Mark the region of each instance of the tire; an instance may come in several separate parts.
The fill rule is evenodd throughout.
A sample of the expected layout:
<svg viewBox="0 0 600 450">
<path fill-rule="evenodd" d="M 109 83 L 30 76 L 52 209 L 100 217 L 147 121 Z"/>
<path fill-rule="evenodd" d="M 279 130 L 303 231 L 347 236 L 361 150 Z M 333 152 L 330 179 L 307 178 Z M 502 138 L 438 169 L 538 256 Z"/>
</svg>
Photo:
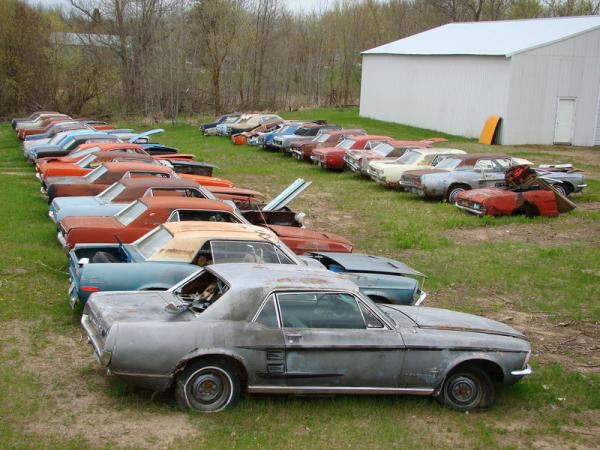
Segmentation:
<svg viewBox="0 0 600 450">
<path fill-rule="evenodd" d="M 565 185 L 561 183 L 556 183 L 552 185 L 553 188 L 561 194 L 566 197 L 570 194 L 570 189 Z"/>
<path fill-rule="evenodd" d="M 470 189 L 464 186 L 453 186 L 448 190 L 446 198 L 447 202 L 453 204 L 456 202 L 457 198 L 456 198 L 459 193 Z"/>
<path fill-rule="evenodd" d="M 441 403 L 453 409 L 464 411 L 489 408 L 494 403 L 495 392 L 493 384 L 490 378 L 486 372 L 478 367 L 474 366 L 465 365 L 453 371 L 446 377 L 440 393 L 438 399 Z"/>
<path fill-rule="evenodd" d="M 204 412 L 217 412 L 223 410 L 237 401 L 240 395 L 240 380 L 233 365 L 225 361 L 206 360 L 208 361 L 200 361 L 190 364 L 182 373 L 178 375 L 176 380 L 175 397 L 178 404 L 182 409 Z"/>
</svg>

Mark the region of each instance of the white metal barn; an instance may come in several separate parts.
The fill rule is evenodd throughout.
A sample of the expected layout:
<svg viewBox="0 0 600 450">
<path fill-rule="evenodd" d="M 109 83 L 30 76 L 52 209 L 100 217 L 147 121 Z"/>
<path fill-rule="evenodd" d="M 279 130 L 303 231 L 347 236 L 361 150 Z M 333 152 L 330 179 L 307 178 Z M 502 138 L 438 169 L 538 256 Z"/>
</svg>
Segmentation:
<svg viewBox="0 0 600 450">
<path fill-rule="evenodd" d="M 363 52 L 360 112 L 362 116 L 416 126 L 471 137 L 478 137 L 487 117 L 496 114 L 503 117 L 498 140 L 504 144 L 569 144 L 585 146 L 600 145 L 600 16 L 575 17 L 449 24 Z"/>
</svg>

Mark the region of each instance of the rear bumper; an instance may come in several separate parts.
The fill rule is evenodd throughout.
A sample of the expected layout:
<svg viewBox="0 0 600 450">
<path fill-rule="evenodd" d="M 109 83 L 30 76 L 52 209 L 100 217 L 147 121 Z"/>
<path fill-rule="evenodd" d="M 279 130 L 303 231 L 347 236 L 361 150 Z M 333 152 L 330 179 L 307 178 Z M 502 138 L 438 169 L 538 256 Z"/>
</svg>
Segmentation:
<svg viewBox="0 0 600 450">
<path fill-rule="evenodd" d="M 531 375 L 533 372 L 532 368 L 528 365 L 524 369 L 511 371 L 511 375 L 517 377 L 525 376 L 527 375 Z"/>
</svg>

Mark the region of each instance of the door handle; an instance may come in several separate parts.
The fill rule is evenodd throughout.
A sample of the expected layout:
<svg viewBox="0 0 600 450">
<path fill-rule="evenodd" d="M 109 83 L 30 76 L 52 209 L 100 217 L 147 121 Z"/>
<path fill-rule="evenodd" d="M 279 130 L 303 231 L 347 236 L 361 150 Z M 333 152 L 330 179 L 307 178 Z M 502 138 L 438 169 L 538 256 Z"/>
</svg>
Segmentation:
<svg viewBox="0 0 600 450">
<path fill-rule="evenodd" d="M 290 343 L 293 343 L 298 341 L 302 336 L 302 334 L 300 333 L 285 333 L 286 340 Z"/>
</svg>

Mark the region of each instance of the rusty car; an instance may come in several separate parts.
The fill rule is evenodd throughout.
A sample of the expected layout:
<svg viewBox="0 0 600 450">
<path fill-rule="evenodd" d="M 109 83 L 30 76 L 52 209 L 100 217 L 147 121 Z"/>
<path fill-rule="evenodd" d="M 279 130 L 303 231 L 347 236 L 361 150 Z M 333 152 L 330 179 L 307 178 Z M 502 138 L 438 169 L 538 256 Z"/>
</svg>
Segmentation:
<svg viewBox="0 0 600 450">
<path fill-rule="evenodd" d="M 347 137 L 336 145 L 332 147 L 325 147 L 314 149 L 310 157 L 312 162 L 322 168 L 330 170 L 342 170 L 346 167 L 344 157 L 348 151 L 357 150 L 369 150 L 375 147 L 381 143 L 393 140 L 390 136 L 366 135 L 355 135 Z"/>
<path fill-rule="evenodd" d="M 575 204 L 566 198 L 565 191 L 569 191 L 561 184 L 557 184 L 555 180 L 548 180 L 540 177 L 539 172 L 527 165 L 521 165 L 510 168 L 505 174 L 505 187 L 497 187 L 479 188 L 461 192 L 457 195 L 455 205 L 459 208 L 474 214 L 481 216 L 487 215 L 496 217 L 509 215 L 524 214 L 529 217 L 538 216 L 555 217 L 562 213 L 569 212 L 575 208 Z M 561 186 L 561 191 L 555 186 Z"/>
<path fill-rule="evenodd" d="M 458 194 L 467 190 L 480 188 L 505 186 L 505 180 L 506 172 L 512 167 L 525 164 L 529 166 L 533 165 L 530 161 L 499 154 L 473 153 L 461 155 L 451 155 L 432 168 L 428 169 L 408 171 L 403 174 L 401 184 L 405 191 L 414 193 L 422 197 L 433 198 L 441 198 L 452 204 L 456 202 Z M 550 172 L 539 176 L 545 178 L 550 176 Z M 554 181 L 555 185 L 560 182 Z"/>
<path fill-rule="evenodd" d="M 292 156 L 299 160 L 309 160 L 315 148 L 331 147 L 336 145 L 345 139 L 345 138 L 357 135 L 367 135 L 366 131 L 361 129 L 341 129 L 339 130 L 331 130 L 324 132 L 322 132 L 311 140 L 307 141 L 293 141 L 290 145 L 290 152 Z"/>
<path fill-rule="evenodd" d="M 320 124 L 312 124 L 306 124 L 297 128 L 289 134 L 282 134 L 284 133 L 274 135 L 270 142 L 271 143 L 265 143 L 265 147 L 277 150 L 286 153 L 290 153 L 291 144 L 295 142 L 310 141 L 320 134 L 329 131 L 341 129 L 340 125 Z"/>
<path fill-rule="evenodd" d="M 434 143 L 446 141 L 446 139 L 440 138 L 433 138 L 419 141 L 401 140 L 393 140 L 380 143 L 373 148 L 361 150 L 348 150 L 344 156 L 344 160 L 348 169 L 357 174 L 368 176 L 368 169 L 370 161 L 381 160 L 393 160 L 399 158 L 407 151 L 413 148 L 424 148 L 431 147 Z"/>
<path fill-rule="evenodd" d="M 530 340 L 508 325 L 479 316 L 437 308 L 376 304 L 363 294 L 355 283 L 331 272 L 292 265 L 252 264 L 220 264 L 206 267 L 165 292 L 95 292 L 84 307 L 81 322 L 97 359 L 109 373 L 137 386 L 159 392 L 171 390 L 181 408 L 206 412 L 220 411 L 234 404 L 242 392 L 298 395 L 369 394 L 433 396 L 450 408 L 466 411 L 488 408 L 495 402 L 495 384 L 513 384 L 533 372 L 528 364 L 531 353 Z"/>
<path fill-rule="evenodd" d="M 400 157 L 394 160 L 376 160 L 369 162 L 368 175 L 379 184 L 389 187 L 400 187 L 401 178 L 403 173 L 410 170 L 427 169 L 435 166 L 449 155 L 461 155 L 467 152 L 458 149 L 444 148 L 412 148 Z"/>
</svg>

